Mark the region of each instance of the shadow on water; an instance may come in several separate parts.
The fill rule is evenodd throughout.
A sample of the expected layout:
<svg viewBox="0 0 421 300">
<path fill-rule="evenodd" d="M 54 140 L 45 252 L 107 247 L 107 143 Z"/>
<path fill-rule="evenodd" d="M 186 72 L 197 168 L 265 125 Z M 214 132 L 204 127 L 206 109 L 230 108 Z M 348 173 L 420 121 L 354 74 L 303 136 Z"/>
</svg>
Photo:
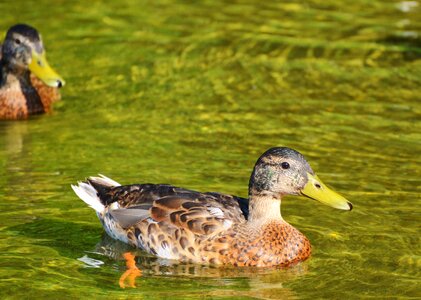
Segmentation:
<svg viewBox="0 0 421 300">
<path fill-rule="evenodd" d="M 33 245 L 42 246 L 52 248 L 58 252 L 62 256 L 70 258 L 78 258 L 78 249 L 92 247 L 97 240 L 95 236 L 100 230 L 98 227 L 89 225 L 55 219 L 38 218 L 30 222 L 9 227 L 4 229 L 9 235 L 16 238 L 31 239 Z"/>
</svg>

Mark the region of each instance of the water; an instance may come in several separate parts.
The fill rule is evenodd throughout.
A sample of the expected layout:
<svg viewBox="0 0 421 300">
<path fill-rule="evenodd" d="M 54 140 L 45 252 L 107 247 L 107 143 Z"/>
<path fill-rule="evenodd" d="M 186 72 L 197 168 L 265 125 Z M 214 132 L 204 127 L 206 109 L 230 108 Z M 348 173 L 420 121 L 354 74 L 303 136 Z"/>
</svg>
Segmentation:
<svg viewBox="0 0 421 300">
<path fill-rule="evenodd" d="M 416 298 L 421 297 L 420 283 L 421 251 L 420 235 L 421 149 L 421 4 L 417 1 L 327 1 L 261 3 L 257 1 L 226 2 L 222 1 L 126 1 L 62 2 L 54 4 L 43 0 L 1 2 L 1 31 L 18 22 L 30 23 L 42 32 L 50 64 L 65 78 L 67 85 L 62 91 L 63 101 L 54 106 L 54 113 L 20 122 L 0 122 L 0 296 L 5 299 L 39 298 L 154 299 L 213 299 Z M 180 265 L 156 259 L 137 251 L 137 263 L 144 275 L 136 280 L 136 288 L 120 289 L 118 281 L 126 269 L 121 253 L 132 249 L 103 237 L 103 231 L 93 211 L 75 196 L 69 185 L 90 175 L 102 173 L 124 184 L 139 182 L 167 183 L 203 191 L 216 191 L 246 196 L 249 175 L 257 157 L 268 147 L 286 145 L 302 152 L 322 179 L 354 203 L 353 212 L 342 212 L 302 198 L 288 197 L 282 203 L 282 215 L 309 238 L 313 246 L 313 255 L 309 260 L 290 269 L 239 269 Z"/>
</svg>

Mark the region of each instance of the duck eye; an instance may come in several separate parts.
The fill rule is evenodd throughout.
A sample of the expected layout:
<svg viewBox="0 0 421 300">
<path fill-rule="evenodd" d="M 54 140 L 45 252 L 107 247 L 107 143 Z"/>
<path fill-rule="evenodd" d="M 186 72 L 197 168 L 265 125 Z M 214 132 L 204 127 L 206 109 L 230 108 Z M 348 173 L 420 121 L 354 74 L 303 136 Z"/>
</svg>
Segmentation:
<svg viewBox="0 0 421 300">
<path fill-rule="evenodd" d="M 290 167 L 289 163 L 287 162 L 282 162 L 281 165 L 282 168 L 285 169 L 289 169 Z"/>
<path fill-rule="evenodd" d="M 20 39 L 15 39 L 15 43 L 18 44 L 22 43 L 21 42 Z"/>
</svg>

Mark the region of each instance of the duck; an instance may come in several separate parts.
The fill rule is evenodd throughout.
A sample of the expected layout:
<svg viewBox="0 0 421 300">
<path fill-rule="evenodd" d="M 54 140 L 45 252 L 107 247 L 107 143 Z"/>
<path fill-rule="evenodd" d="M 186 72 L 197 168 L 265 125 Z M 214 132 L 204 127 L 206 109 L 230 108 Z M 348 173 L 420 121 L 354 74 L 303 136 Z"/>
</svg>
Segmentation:
<svg viewBox="0 0 421 300">
<path fill-rule="evenodd" d="M 52 104 L 60 99 L 60 94 L 58 89 L 64 86 L 65 82 L 50 66 L 47 60 L 43 43 L 41 36 L 35 28 L 29 25 L 23 24 L 17 24 L 9 28 L 1 48 L 0 61 L 0 119 L 26 119 L 31 115 L 46 113 L 51 111 Z"/>
<path fill-rule="evenodd" d="M 274 147 L 269 149 L 260 156 L 254 166 L 249 182 L 247 198 L 215 192 L 200 192 L 165 184 L 137 184 L 123 185 L 103 175 L 88 178 L 71 186 L 77 196 L 95 211 L 103 227 L 109 236 L 161 258 L 188 263 L 245 267 L 287 267 L 305 260 L 311 255 L 311 246 L 309 240 L 298 230 L 284 220 L 281 214 L 281 206 L 282 198 L 287 195 L 301 195 L 340 210 L 350 211 L 354 207 L 347 199 L 326 186 L 314 172 L 302 154 L 295 150 L 287 147 Z"/>
</svg>

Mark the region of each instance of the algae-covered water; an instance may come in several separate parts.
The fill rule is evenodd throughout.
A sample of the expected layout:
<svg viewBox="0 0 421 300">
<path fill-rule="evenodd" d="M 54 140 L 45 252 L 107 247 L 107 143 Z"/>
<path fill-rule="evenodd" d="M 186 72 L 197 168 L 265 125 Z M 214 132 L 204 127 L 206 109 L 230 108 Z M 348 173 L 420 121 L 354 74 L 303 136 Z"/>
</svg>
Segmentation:
<svg viewBox="0 0 421 300">
<path fill-rule="evenodd" d="M 50 64 L 65 78 L 67 84 L 62 90 L 62 101 L 56 105 L 52 114 L 17 122 L 0 122 L 0 299 L 42 298 L 57 299 L 305 299 L 396 298 L 413 299 L 421 297 L 421 196 L 421 1 L 290 1 L 286 2 L 250 1 L 4 1 L 0 3 L 0 30 L 2 37 L 10 25 L 23 21 L 34 26 L 42 33 Z M 354 211 L 343 212 L 303 198 L 287 197 L 282 204 L 282 216 L 306 235 L 312 243 L 313 253 L 310 259 L 290 269 L 237 269 L 178 264 L 154 258 L 106 238 L 94 212 L 75 196 L 69 185 L 90 175 L 102 173 L 124 184 L 145 182 L 168 183 L 202 191 L 216 191 L 246 196 L 249 177 L 256 158 L 268 148 L 281 145 L 289 146 L 302 152 L 322 179 L 354 203 Z M 132 250 L 143 275 L 135 279 L 136 288 L 119 288 L 119 278 L 127 270 L 122 254 Z"/>
</svg>

